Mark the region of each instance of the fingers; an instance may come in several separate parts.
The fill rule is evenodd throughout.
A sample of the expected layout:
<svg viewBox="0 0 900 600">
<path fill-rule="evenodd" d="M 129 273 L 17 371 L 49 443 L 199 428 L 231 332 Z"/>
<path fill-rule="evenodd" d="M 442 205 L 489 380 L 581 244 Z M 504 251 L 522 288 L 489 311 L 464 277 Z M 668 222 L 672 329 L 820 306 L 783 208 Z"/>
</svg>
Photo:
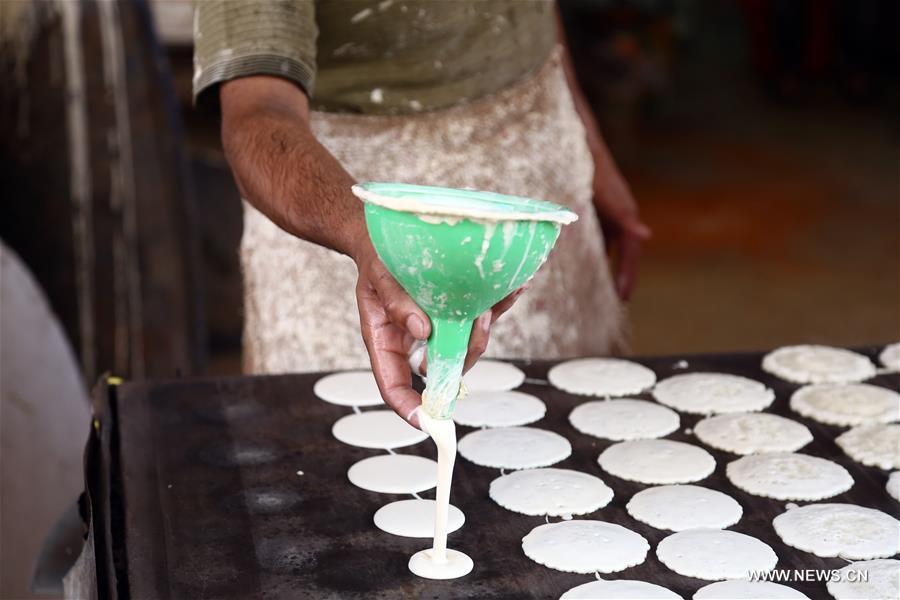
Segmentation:
<svg viewBox="0 0 900 600">
<path fill-rule="evenodd" d="M 528 283 L 520 287 L 507 296 L 492 307 L 492 316 L 491 323 L 495 322 L 500 316 L 511 308 L 519 297 L 527 290 L 530 284 Z"/>
<path fill-rule="evenodd" d="M 624 302 L 630 299 L 636 285 L 638 269 L 640 259 L 642 239 L 629 233 L 624 233 L 619 237 L 616 276 L 616 288 L 619 296 Z"/>
<path fill-rule="evenodd" d="M 405 331 L 392 322 L 374 289 L 367 284 L 361 282 L 357 289 L 357 297 L 362 334 L 380 392 L 385 403 L 402 418 L 408 421 L 415 427 L 420 427 L 415 411 L 421 404 L 421 396 L 412 389 L 411 374 L 408 361 L 409 338 Z"/>
<path fill-rule="evenodd" d="M 397 282 L 379 259 L 375 258 L 370 264 L 370 272 L 368 278 L 386 313 L 391 322 L 400 327 L 406 329 L 415 339 L 427 339 L 431 330 L 429 319 L 413 300 Z"/>
<path fill-rule="evenodd" d="M 489 309 L 473 322 L 472 330 L 463 369 L 465 374 L 485 352 L 489 341 L 491 324 L 496 320 L 495 311 Z M 412 370 L 421 376 L 427 376 L 427 355 L 424 347 L 409 350 L 409 363 Z"/>
<path fill-rule="evenodd" d="M 422 403 L 421 396 L 416 392 L 412 388 L 409 384 L 401 385 L 386 387 L 382 390 L 382 395 L 385 402 L 396 414 L 408 422 L 414 427 L 421 428 L 418 418 L 417 412 Z"/>
<path fill-rule="evenodd" d="M 492 310 L 489 309 L 474 321 L 469 343 L 468 350 L 464 363 L 463 372 L 467 372 L 484 353 L 486 351 L 489 339 L 492 320 Z"/>
<path fill-rule="evenodd" d="M 649 240 L 652 236 L 652 230 L 645 224 L 638 219 L 637 215 L 634 215 L 633 218 L 628 220 L 622 227 L 623 231 L 641 242 Z"/>
<path fill-rule="evenodd" d="M 595 169 L 594 202 L 599 214 L 603 231 L 607 254 L 612 256 L 616 250 L 616 290 L 622 300 L 627 300 L 633 292 L 636 282 L 641 242 L 648 240 L 652 235 L 650 228 L 640 220 L 638 206 L 626 182 L 614 164 L 610 164 L 608 169 Z"/>
<path fill-rule="evenodd" d="M 652 231 L 647 225 L 640 221 L 637 213 L 633 212 L 619 221 L 608 219 L 602 220 L 607 255 L 614 256 L 616 265 L 615 274 L 615 285 L 617 293 L 622 301 L 628 301 L 636 286 L 638 269 L 641 251 L 641 244 L 652 237 Z"/>
</svg>

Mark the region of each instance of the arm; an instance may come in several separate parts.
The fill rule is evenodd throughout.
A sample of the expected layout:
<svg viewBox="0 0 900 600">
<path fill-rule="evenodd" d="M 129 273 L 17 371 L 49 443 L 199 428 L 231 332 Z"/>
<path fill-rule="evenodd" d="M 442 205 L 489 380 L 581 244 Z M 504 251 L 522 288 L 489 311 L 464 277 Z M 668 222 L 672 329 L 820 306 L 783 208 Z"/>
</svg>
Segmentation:
<svg viewBox="0 0 900 600">
<path fill-rule="evenodd" d="M 251 76 L 228 81 L 220 89 L 223 146 L 242 196 L 281 228 L 292 235 L 343 253 L 355 261 L 359 274 L 356 292 L 363 337 L 382 396 L 387 404 L 401 416 L 418 426 L 414 411 L 421 403 L 421 397 L 412 389 L 408 353 L 413 341 L 426 339 L 430 333 L 430 322 L 425 314 L 397 283 L 377 257 L 366 230 L 362 203 L 349 191 L 354 181 L 339 163 L 314 137 L 309 126 L 309 104 L 306 94 L 293 83 L 275 77 Z M 491 322 L 512 304 L 512 296 L 484 315 L 474 325 L 466 365 L 470 367 L 486 348 Z"/>
<path fill-rule="evenodd" d="M 226 81 L 219 90 L 222 113 L 222 139 L 225 152 L 242 196 L 281 228 L 295 236 L 340 252 L 355 259 L 360 252 L 366 250 L 361 242 L 367 239 L 361 204 L 349 190 L 355 181 L 313 136 L 309 127 L 309 103 L 305 94 L 293 83 L 276 77 L 256 76 Z"/>
<path fill-rule="evenodd" d="M 576 110 L 584 125 L 588 145 L 594 160 L 593 200 L 601 221 L 608 250 L 615 252 L 616 288 L 620 297 L 625 301 L 630 297 L 636 284 L 638 267 L 642 242 L 650 238 L 651 230 L 640 220 L 638 208 L 628 185 L 618 168 L 603 139 L 592 111 L 577 81 L 557 5 L 557 28 L 558 38 L 563 48 L 562 63 Z"/>
</svg>

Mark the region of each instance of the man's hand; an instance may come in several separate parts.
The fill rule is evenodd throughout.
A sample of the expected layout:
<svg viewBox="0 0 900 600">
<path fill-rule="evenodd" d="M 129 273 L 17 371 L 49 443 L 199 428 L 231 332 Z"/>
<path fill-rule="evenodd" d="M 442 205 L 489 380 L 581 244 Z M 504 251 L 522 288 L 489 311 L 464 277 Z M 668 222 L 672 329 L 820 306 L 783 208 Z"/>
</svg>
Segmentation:
<svg viewBox="0 0 900 600">
<path fill-rule="evenodd" d="M 223 116 L 222 135 L 224 148 L 242 196 L 285 231 L 297 237 L 348 255 L 356 262 L 359 276 L 356 292 L 363 337 L 382 396 L 388 405 L 418 428 L 414 411 L 421 403 L 421 397 L 412 389 L 408 353 L 413 341 L 427 339 L 431 330 L 429 319 L 393 278 L 378 258 L 369 240 L 361 202 L 350 192 L 355 180 L 314 137 L 309 126 L 309 104 L 306 95 L 293 83 L 274 77 L 259 76 L 237 79 L 223 84 L 220 95 Z M 474 325 L 464 369 L 470 368 L 487 347 L 491 323 L 511 306 L 519 294 L 519 289 L 479 318 Z"/>
<path fill-rule="evenodd" d="M 384 401 L 400 416 L 419 428 L 418 416 L 415 411 L 422 403 L 421 397 L 412 387 L 412 373 L 409 363 L 409 352 L 415 341 L 427 339 L 431 332 L 430 320 L 390 274 L 367 241 L 356 259 L 359 275 L 356 291 L 362 334 L 376 379 Z M 509 309 L 523 290 L 521 288 L 481 315 L 474 323 L 465 362 L 464 371 L 468 370 L 486 350 L 492 323 L 504 312 Z M 420 370 L 424 373 L 426 364 Z"/>
<path fill-rule="evenodd" d="M 591 148 L 594 159 L 593 200 L 599 216 L 608 255 L 614 257 L 616 290 L 622 300 L 627 301 L 635 288 L 642 243 L 651 237 L 651 230 L 640 219 L 637 205 L 628 186 L 602 142 L 597 140 L 600 147 Z"/>
</svg>

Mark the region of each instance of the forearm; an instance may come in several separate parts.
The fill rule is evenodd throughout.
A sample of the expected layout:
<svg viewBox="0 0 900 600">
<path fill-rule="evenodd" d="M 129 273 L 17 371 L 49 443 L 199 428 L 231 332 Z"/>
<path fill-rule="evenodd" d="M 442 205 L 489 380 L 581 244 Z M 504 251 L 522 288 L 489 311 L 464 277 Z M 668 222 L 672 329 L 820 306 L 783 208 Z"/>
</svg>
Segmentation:
<svg viewBox="0 0 900 600">
<path fill-rule="evenodd" d="M 609 168 L 616 168 L 615 163 L 604 141 L 598 124 L 588 101 L 583 92 L 577 79 L 568 43 L 563 26 L 558 5 L 556 12 L 557 20 L 557 35 L 558 41 L 562 48 L 562 65 L 575 109 L 583 124 L 588 144 L 596 160 L 608 163 Z"/>
<path fill-rule="evenodd" d="M 224 85 L 220 96 L 222 103 L 222 137 L 224 149 L 242 196 L 281 228 L 295 236 L 356 258 L 364 250 L 367 241 L 362 204 L 349 190 L 355 181 L 331 154 L 315 139 L 309 127 L 307 102 L 303 93 L 287 82 L 270 78 L 253 78 L 253 80 L 237 80 Z"/>
</svg>

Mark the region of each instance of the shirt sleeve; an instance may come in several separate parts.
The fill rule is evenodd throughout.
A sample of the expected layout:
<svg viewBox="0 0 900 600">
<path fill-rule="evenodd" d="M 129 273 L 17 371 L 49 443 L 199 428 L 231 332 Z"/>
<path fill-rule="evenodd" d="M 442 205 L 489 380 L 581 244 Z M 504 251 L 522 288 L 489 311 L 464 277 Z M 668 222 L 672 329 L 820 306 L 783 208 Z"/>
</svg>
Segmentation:
<svg viewBox="0 0 900 600">
<path fill-rule="evenodd" d="M 271 75 L 285 78 L 297 83 L 309 97 L 313 92 L 316 69 L 316 40 L 318 32 L 315 20 L 314 0 L 200 0 L 195 2 L 194 25 L 194 61 L 193 94 L 195 106 L 208 101 L 217 106 L 218 96 L 215 91 L 220 83 L 236 78 L 254 75 Z"/>
</svg>

